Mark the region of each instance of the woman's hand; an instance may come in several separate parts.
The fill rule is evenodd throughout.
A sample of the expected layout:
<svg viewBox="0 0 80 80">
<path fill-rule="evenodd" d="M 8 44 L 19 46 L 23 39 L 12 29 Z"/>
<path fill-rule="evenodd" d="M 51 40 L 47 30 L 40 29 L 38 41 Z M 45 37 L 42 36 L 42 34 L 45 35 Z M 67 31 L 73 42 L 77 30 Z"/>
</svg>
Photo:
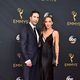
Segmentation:
<svg viewBox="0 0 80 80">
<path fill-rule="evenodd" d="M 56 66 L 58 66 L 58 60 L 56 58 Z"/>
</svg>

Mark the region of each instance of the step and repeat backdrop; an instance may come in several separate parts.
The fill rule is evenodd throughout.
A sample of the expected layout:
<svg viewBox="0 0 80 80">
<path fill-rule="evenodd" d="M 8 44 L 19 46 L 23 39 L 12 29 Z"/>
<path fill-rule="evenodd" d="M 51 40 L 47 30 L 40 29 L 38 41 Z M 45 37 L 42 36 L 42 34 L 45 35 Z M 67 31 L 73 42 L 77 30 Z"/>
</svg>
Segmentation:
<svg viewBox="0 0 80 80">
<path fill-rule="evenodd" d="M 38 26 L 39 26 L 38 29 L 40 30 L 42 25 L 41 25 L 43 17 L 45 13 L 51 13 L 53 17 L 54 21 L 54 27 L 59 31 L 60 35 L 60 51 L 59 60 L 59 64 L 58 66 L 54 68 L 54 80 L 80 80 L 80 0 L 0 0 L 0 80 L 23 80 L 23 72 L 22 74 L 23 65 L 19 63 L 21 62 L 19 60 L 21 51 L 20 48 L 20 35 L 19 35 L 25 23 L 26 24 L 27 24 L 30 12 L 35 9 L 39 11 L 41 15 L 40 16 L 40 20 Z"/>
</svg>

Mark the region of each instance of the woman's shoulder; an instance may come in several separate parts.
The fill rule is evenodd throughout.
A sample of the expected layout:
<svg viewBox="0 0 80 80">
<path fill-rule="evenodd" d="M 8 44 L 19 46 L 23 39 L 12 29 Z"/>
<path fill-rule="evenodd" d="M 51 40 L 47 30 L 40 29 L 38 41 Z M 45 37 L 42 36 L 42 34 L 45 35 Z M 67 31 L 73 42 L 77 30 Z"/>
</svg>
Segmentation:
<svg viewBox="0 0 80 80">
<path fill-rule="evenodd" d="M 55 29 L 53 29 L 53 33 L 59 33 L 59 31 Z"/>
<path fill-rule="evenodd" d="M 55 35 L 59 35 L 59 31 L 57 30 L 53 30 L 53 33 L 51 34 Z"/>
</svg>

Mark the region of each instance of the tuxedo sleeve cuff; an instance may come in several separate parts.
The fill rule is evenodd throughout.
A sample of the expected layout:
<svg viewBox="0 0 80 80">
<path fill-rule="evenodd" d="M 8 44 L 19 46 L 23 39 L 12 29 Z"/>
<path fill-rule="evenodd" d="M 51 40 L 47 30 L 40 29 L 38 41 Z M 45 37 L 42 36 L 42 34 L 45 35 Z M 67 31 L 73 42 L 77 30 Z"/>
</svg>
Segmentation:
<svg viewBox="0 0 80 80">
<path fill-rule="evenodd" d="M 29 59 L 24 62 L 27 63 L 31 60 Z"/>
</svg>

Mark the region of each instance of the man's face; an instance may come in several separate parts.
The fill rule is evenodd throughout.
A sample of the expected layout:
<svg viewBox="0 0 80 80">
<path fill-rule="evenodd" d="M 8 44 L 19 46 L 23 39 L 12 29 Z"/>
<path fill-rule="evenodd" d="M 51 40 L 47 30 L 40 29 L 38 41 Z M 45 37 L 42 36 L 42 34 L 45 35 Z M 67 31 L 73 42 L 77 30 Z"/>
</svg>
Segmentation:
<svg viewBox="0 0 80 80">
<path fill-rule="evenodd" d="M 37 13 L 33 13 L 31 17 L 30 15 L 30 21 L 34 26 L 38 23 L 39 19 L 39 14 Z"/>
</svg>

